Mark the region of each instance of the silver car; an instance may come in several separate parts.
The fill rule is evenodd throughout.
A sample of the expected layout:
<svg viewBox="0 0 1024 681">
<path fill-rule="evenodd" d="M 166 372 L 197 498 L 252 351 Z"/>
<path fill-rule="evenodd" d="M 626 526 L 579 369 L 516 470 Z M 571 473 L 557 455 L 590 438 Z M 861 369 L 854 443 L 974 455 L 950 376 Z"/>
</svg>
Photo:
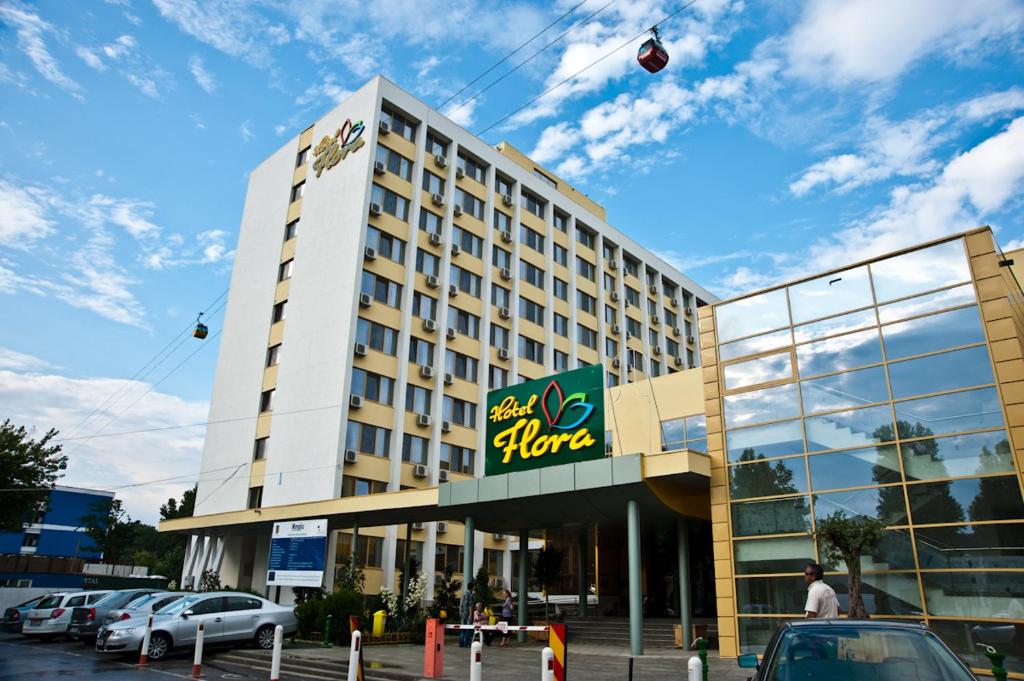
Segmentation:
<svg viewBox="0 0 1024 681">
<path fill-rule="evenodd" d="M 150 660 L 159 660 L 174 648 L 194 646 L 198 623 L 204 623 L 204 644 L 242 643 L 252 642 L 262 649 L 272 649 L 276 624 L 283 625 L 286 636 L 297 631 L 297 620 L 293 609 L 250 594 L 234 592 L 213 592 L 187 595 L 155 613 L 148 654 Z M 133 653 L 140 652 L 147 622 L 147 617 L 139 616 L 105 625 L 99 630 L 95 646 L 98 653 Z"/>
<path fill-rule="evenodd" d="M 111 624 L 118 621 L 147 616 L 158 611 L 185 596 L 194 595 L 190 592 L 156 592 L 138 598 L 130 602 L 121 609 L 111 610 L 103 616 L 101 626 Z"/>
</svg>

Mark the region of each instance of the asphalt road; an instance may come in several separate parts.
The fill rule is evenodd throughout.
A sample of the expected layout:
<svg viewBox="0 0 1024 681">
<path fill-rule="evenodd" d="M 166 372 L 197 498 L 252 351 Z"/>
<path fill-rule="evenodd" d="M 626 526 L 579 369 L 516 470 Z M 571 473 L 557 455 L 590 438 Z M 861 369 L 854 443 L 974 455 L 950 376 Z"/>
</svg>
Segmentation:
<svg viewBox="0 0 1024 681">
<path fill-rule="evenodd" d="M 45 642 L 26 639 L 16 634 L 0 633 L 0 681 L 23 681 L 36 678 L 69 678 L 86 677 L 100 681 L 127 681 L 137 679 L 152 681 L 177 678 L 190 679 L 192 668 L 191 651 L 176 653 L 159 662 L 151 663 L 149 668 L 142 670 L 125 658 L 117 656 L 110 657 L 95 653 L 90 646 L 78 642 L 62 641 Z M 209 660 L 202 668 L 203 678 L 209 680 L 231 680 L 267 681 L 269 673 L 218 661 Z M 282 675 L 282 681 L 307 681 L 298 677 Z"/>
</svg>

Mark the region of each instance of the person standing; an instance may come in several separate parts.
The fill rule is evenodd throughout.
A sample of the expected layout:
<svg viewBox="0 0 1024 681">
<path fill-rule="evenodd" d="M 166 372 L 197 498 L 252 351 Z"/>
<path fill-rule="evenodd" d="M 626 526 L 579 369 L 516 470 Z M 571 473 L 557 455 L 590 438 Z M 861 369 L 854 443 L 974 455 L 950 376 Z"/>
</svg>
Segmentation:
<svg viewBox="0 0 1024 681">
<path fill-rule="evenodd" d="M 502 607 L 502 618 L 508 626 L 513 616 L 512 602 L 512 594 L 506 587 L 505 591 L 505 595 Z M 510 633 L 506 630 L 502 635 L 502 640 L 499 646 L 502 647 L 509 647 L 511 640 Z"/>
<path fill-rule="evenodd" d="M 460 616 L 460 623 L 463 625 L 473 624 L 473 589 L 474 585 L 472 579 L 465 584 L 460 602 L 459 610 Z M 470 646 L 473 634 L 472 630 L 465 629 L 460 631 L 459 646 L 465 648 Z"/>
<path fill-rule="evenodd" d="M 805 617 L 809 619 L 834 619 L 839 617 L 839 603 L 834 590 L 823 581 L 823 567 L 816 563 L 810 563 L 805 566 L 804 575 L 807 586 L 807 599 L 805 605 Z"/>
</svg>

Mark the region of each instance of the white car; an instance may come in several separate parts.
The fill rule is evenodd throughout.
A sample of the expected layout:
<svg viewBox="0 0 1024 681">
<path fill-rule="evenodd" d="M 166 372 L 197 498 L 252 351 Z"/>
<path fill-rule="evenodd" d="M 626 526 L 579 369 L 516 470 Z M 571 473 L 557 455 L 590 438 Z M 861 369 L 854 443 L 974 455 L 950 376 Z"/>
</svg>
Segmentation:
<svg viewBox="0 0 1024 681">
<path fill-rule="evenodd" d="M 111 592 L 109 591 L 82 591 L 78 592 L 63 592 L 51 594 L 38 603 L 33 609 L 29 610 L 22 628 L 22 634 L 27 637 L 50 638 L 59 635 L 65 635 L 69 626 L 73 609 L 77 607 L 91 605 Z"/>
</svg>

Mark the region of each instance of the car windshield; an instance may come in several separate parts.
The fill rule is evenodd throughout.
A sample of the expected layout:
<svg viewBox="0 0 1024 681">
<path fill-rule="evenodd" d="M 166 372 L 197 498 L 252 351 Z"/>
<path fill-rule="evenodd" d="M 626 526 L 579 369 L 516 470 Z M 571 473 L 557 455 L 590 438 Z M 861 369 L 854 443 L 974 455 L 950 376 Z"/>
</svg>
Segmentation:
<svg viewBox="0 0 1024 681">
<path fill-rule="evenodd" d="M 192 596 L 184 597 L 177 601 L 159 610 L 157 614 L 166 615 L 175 615 L 189 608 L 189 607 L 203 596 L 198 594 Z"/>
<path fill-rule="evenodd" d="M 857 679 L 876 679 L 880 681 L 972 681 L 973 677 L 939 641 L 935 635 L 924 630 L 855 627 L 851 626 L 828 626 L 824 627 L 793 627 L 782 635 L 778 648 L 765 677 L 768 681 L 788 681 L 792 679 L 827 679 L 831 681 L 853 681 Z"/>
<path fill-rule="evenodd" d="M 132 592 L 128 593 L 115 591 L 104 596 L 94 603 L 99 607 L 121 607 L 140 595 L 136 592 Z"/>
<path fill-rule="evenodd" d="M 54 608 L 59 606 L 64 596 L 51 596 L 47 597 L 38 603 L 39 604 L 35 607 L 39 609 Z"/>
<path fill-rule="evenodd" d="M 38 603 L 41 603 L 45 597 L 37 597 L 20 604 L 14 607 L 18 608 L 33 607 Z"/>
<path fill-rule="evenodd" d="M 136 598 L 125 605 L 123 609 L 137 609 L 158 597 L 154 594 L 148 594 L 146 595 L 142 595 Z"/>
</svg>

